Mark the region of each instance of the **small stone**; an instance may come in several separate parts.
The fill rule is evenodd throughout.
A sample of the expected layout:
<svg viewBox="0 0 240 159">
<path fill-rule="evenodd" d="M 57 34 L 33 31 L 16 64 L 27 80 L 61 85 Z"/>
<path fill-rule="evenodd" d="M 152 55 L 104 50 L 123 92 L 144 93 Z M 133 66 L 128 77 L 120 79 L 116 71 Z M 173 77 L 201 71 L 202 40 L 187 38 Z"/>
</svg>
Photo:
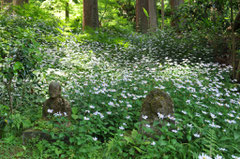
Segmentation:
<svg viewBox="0 0 240 159">
<path fill-rule="evenodd" d="M 24 131 L 22 135 L 22 140 L 24 145 L 30 140 L 34 138 L 37 138 L 41 140 L 46 140 L 51 141 L 51 137 L 50 135 L 38 130 L 29 129 L 25 131 Z"/>
</svg>

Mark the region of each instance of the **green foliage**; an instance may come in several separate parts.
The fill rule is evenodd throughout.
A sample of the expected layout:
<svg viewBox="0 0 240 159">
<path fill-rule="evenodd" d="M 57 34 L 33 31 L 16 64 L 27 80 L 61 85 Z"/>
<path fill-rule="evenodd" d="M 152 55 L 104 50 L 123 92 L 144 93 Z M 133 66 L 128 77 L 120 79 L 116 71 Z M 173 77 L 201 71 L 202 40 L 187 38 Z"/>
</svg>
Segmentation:
<svg viewBox="0 0 240 159">
<path fill-rule="evenodd" d="M 44 43 L 52 42 L 51 37 L 55 35 L 59 34 L 58 28 L 58 22 L 55 18 L 51 18 L 51 15 L 45 11 L 39 8 L 32 5 L 24 5 L 23 8 L 17 7 L 10 13 L 4 13 L 0 15 L 0 31 L 2 36 L 0 38 L 0 66 L 1 70 L 0 74 L 1 84 L 4 84 L 6 87 L 10 102 L 11 100 L 12 92 L 14 92 L 13 86 L 17 84 L 24 85 L 17 82 L 27 80 L 33 80 L 35 77 L 34 71 L 40 67 L 42 61 L 43 55 L 43 48 Z M 14 12 L 14 14 L 10 14 Z"/>
<path fill-rule="evenodd" d="M 9 67 L 0 67 L 6 70 L 0 75 L 5 78 L 8 73 L 14 77 L 12 88 L 14 98 L 14 107 L 20 111 L 10 115 L 8 104 L 6 89 L 1 85 L 3 92 L 0 92 L 1 101 L 0 106 L 0 121 L 6 125 L 4 129 L 4 143 L 0 150 L 12 157 L 25 158 L 120 158 L 198 158 L 203 152 L 212 157 L 219 155 L 229 159 L 234 155 L 238 156 L 240 147 L 239 126 L 239 94 L 237 90 L 238 84 L 233 85 L 229 74 L 231 67 L 214 63 L 213 49 L 209 43 L 209 34 L 203 31 L 192 30 L 179 34 L 170 29 L 145 35 L 132 33 L 124 27 L 109 24 L 107 29 L 91 30 L 82 34 L 80 30 L 76 30 L 77 34 L 61 30 L 55 18 L 41 9 L 26 5 L 24 11 L 17 7 L 16 13 L 22 15 L 1 15 L 0 25 L 2 34 L 0 43 L 1 53 L 1 66 L 11 66 Z M 156 135 L 151 128 L 146 128 L 147 132 L 152 133 L 153 137 L 141 134 L 138 125 L 148 123 L 138 123 L 140 116 L 142 101 L 152 88 L 159 88 L 168 93 L 174 101 L 174 124 L 168 124 L 158 129 L 163 135 Z M 70 121 L 62 117 L 56 117 L 49 121 L 40 120 L 41 116 L 41 105 L 46 97 L 48 82 L 53 80 L 62 82 L 63 96 L 70 101 L 72 108 L 72 117 Z M 31 141 L 26 146 L 22 146 L 19 137 L 23 130 L 30 127 L 42 131 L 50 135 L 52 140 L 48 141 L 36 139 Z M 101 12 L 103 17 L 115 20 L 117 9 L 105 14 L 103 9 Z M 107 10 L 113 6 L 101 2 L 100 7 L 107 5 Z M 32 79 L 31 74 L 33 74 L 36 81 Z M 117 4 L 114 0 L 110 4 Z M 159 120 L 153 125 L 158 125 Z"/>
</svg>

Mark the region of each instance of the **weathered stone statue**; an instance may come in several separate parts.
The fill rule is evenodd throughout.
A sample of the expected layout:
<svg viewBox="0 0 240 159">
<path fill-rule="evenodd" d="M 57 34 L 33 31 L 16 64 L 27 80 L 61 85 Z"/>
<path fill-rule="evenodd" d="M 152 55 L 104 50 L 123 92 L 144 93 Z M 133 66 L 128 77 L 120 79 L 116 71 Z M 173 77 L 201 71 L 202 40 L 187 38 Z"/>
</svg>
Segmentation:
<svg viewBox="0 0 240 159">
<path fill-rule="evenodd" d="M 66 116 L 69 118 L 71 118 L 71 113 L 72 113 L 70 105 L 68 101 L 64 99 L 61 95 L 61 87 L 59 83 L 57 82 L 51 82 L 49 86 L 49 94 L 50 98 L 45 101 L 43 105 L 43 109 L 42 114 L 43 118 L 46 119 L 50 116 Z"/>
<path fill-rule="evenodd" d="M 43 105 L 42 116 L 45 119 L 47 119 L 52 116 L 65 116 L 69 118 L 70 119 L 71 117 L 71 108 L 69 102 L 62 97 L 61 94 L 61 87 L 59 83 L 57 82 L 51 82 L 49 86 L 49 94 L 50 98 L 45 101 Z M 33 128 L 34 129 L 29 129 L 23 132 L 22 136 L 23 144 L 24 144 L 29 140 L 37 137 L 41 140 L 44 139 L 50 141 L 52 141 L 51 136 L 47 133 L 43 132 L 40 130 L 36 130 Z M 70 126 L 70 121 L 67 124 L 66 122 L 66 126 Z"/>
<path fill-rule="evenodd" d="M 152 136 L 144 132 L 143 127 L 149 128 L 153 128 L 151 129 L 158 134 L 161 134 L 160 130 L 158 129 L 165 125 L 169 123 L 175 123 L 174 120 L 175 119 L 173 115 L 174 111 L 174 108 L 173 103 L 170 96 L 166 93 L 159 89 L 155 89 L 149 92 L 149 93 L 144 100 L 142 106 L 140 121 L 145 121 L 142 123 L 146 123 L 141 126 L 141 132 L 150 136 Z M 154 127 L 153 124 L 154 122 L 158 122 L 159 123 L 158 125 Z"/>
</svg>

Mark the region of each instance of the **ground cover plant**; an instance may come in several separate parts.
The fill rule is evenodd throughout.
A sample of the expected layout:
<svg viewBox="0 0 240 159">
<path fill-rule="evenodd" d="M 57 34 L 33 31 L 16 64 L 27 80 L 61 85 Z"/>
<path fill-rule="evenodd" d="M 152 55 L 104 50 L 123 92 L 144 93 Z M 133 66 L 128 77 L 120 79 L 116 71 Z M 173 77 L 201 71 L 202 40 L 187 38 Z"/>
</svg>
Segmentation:
<svg viewBox="0 0 240 159">
<path fill-rule="evenodd" d="M 1 100 L 0 107 L 0 158 L 158 158 L 240 158 L 240 101 L 239 84 L 230 78 L 231 66 L 219 64 L 214 61 L 213 50 L 202 33 L 192 31 L 179 35 L 172 30 L 158 31 L 153 35 L 145 35 L 129 32 L 125 33 L 112 30 L 105 31 L 103 30 L 91 31 L 83 33 L 72 33 L 63 29 L 56 22 L 46 23 L 54 17 L 50 15 L 40 21 L 25 21 L 22 25 L 15 23 L 24 21 L 29 16 L 24 14 L 20 16 L 2 16 L 0 25 L 1 31 L 6 36 L 1 36 L 0 49 L 5 49 L 4 56 L 1 55 L 1 70 L 9 69 L 12 77 L 11 93 L 13 114 L 10 111 L 8 90 L 4 84 L 8 79 L 8 75 L 1 71 L 1 89 L 0 96 Z M 139 133 L 139 118 L 145 118 L 140 115 L 142 101 L 152 88 L 158 88 L 168 93 L 173 100 L 175 109 L 174 118 L 167 116 L 159 116 L 159 123 L 164 117 L 174 120 L 176 124 L 169 124 L 159 129 L 163 132 L 161 136 L 155 135 L 151 138 Z M 47 97 L 48 85 L 53 79 L 62 83 L 64 97 L 70 101 L 72 108 L 71 126 L 68 127 L 54 123 L 69 120 L 57 115 L 52 121 L 45 121 L 41 119 L 42 103 Z M 21 133 L 30 128 L 41 130 L 49 134 L 54 141 L 34 139 L 22 146 Z M 10 45 L 14 45 L 20 50 L 22 61 L 17 60 L 13 54 Z M 26 41 L 34 45 L 26 48 L 17 40 Z M 30 70 L 33 76 L 21 76 L 25 70 Z M 15 30 L 14 25 L 20 26 L 21 34 Z M 13 31 L 4 28 L 6 23 Z M 153 133 L 150 126 L 146 131 Z M 32 70 L 26 67 L 30 62 Z M 37 63 L 31 63 L 36 59 Z M 27 13 L 31 13 L 30 9 Z"/>
</svg>

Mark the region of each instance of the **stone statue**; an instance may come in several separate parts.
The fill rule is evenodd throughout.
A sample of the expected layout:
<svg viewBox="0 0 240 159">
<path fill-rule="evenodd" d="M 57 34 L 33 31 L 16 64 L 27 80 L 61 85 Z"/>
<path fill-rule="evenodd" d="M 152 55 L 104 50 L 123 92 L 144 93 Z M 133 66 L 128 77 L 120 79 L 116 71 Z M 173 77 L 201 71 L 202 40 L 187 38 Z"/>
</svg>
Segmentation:
<svg viewBox="0 0 240 159">
<path fill-rule="evenodd" d="M 144 132 L 142 128 L 145 127 L 152 128 L 153 131 L 154 129 L 154 132 L 160 135 L 161 133 L 159 129 L 160 128 L 165 125 L 169 123 L 175 123 L 173 114 L 174 112 L 174 108 L 173 103 L 170 96 L 166 93 L 163 91 L 159 89 L 155 89 L 149 92 L 149 93 L 144 100 L 142 106 L 140 121 L 144 121 L 146 123 L 143 125 L 141 125 L 141 132 L 149 136 L 151 136 L 151 135 Z M 154 127 L 154 122 L 158 122 L 159 123 L 158 125 Z"/>
<path fill-rule="evenodd" d="M 43 105 L 42 115 L 44 119 L 48 119 L 48 117 L 55 116 L 67 116 L 70 120 L 71 116 L 71 112 L 72 113 L 70 105 L 68 101 L 64 99 L 61 95 L 61 87 L 59 83 L 57 82 L 51 82 L 49 86 L 49 94 L 50 98 L 45 101 Z"/>
</svg>

